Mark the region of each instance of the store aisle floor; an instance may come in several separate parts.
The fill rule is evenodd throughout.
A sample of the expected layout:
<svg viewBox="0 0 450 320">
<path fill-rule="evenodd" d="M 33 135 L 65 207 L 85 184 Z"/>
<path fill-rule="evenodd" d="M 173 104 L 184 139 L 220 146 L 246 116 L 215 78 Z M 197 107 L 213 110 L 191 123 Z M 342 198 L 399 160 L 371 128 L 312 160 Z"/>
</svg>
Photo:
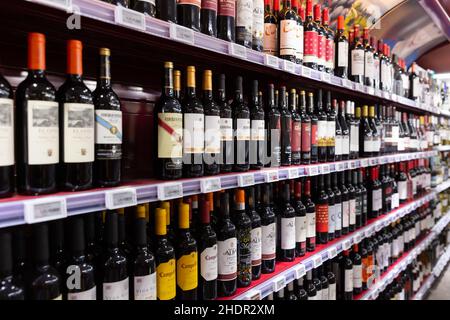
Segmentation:
<svg viewBox="0 0 450 320">
<path fill-rule="evenodd" d="M 444 272 L 443 276 L 439 278 L 439 283 L 436 284 L 430 292 L 429 296 L 428 296 L 427 300 L 450 300 L 450 267 L 447 266 L 446 270 Z"/>
</svg>

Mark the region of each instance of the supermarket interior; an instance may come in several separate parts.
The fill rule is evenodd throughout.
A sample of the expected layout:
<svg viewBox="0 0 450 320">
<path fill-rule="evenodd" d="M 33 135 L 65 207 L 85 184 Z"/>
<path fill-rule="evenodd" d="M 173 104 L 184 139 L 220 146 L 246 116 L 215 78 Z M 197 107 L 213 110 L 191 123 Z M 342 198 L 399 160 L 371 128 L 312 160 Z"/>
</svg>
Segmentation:
<svg viewBox="0 0 450 320">
<path fill-rule="evenodd" d="M 215 302 L 257 300 L 268 306 L 282 300 L 450 300 L 450 0 L 16 0 L 0 2 L 0 77 L 0 300 L 206 300 Z"/>
</svg>

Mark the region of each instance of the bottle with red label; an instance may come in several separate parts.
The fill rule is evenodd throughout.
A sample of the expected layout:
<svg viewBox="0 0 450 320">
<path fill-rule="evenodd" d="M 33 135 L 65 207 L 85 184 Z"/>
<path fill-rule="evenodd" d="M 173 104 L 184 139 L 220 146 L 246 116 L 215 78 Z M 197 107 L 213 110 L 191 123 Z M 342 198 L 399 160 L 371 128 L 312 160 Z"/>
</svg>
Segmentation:
<svg viewBox="0 0 450 320">
<path fill-rule="evenodd" d="M 301 125 L 302 123 L 300 115 L 298 112 L 297 106 L 298 96 L 295 89 L 291 89 L 289 100 L 289 107 L 292 117 L 291 145 L 291 164 L 296 165 L 301 164 Z"/>
<path fill-rule="evenodd" d="M 359 25 L 354 25 L 354 41 L 351 45 L 351 74 L 350 79 L 357 83 L 364 84 L 364 56 L 365 58 L 364 51 L 364 47 L 360 39 L 360 32 Z"/>
<path fill-rule="evenodd" d="M 324 175 L 319 175 L 316 181 L 315 187 L 316 191 L 315 194 L 316 216 L 316 234 L 317 240 L 316 238 L 318 244 L 326 244 L 328 241 L 328 216 L 329 212 L 328 195 L 325 188 L 324 179 Z"/>
<path fill-rule="evenodd" d="M 298 21 L 297 14 L 292 8 L 290 0 L 283 0 L 283 8 L 281 12 L 279 17 L 280 43 L 280 49 L 279 57 L 292 62 L 296 62 L 297 44 L 296 45 L 297 35 L 297 29 Z"/>
<path fill-rule="evenodd" d="M 348 60 L 349 44 L 347 38 L 345 34 L 344 16 L 339 16 L 338 18 L 337 29 L 335 39 L 335 53 L 334 57 L 335 67 L 334 72 L 335 76 L 347 79 L 348 75 Z"/>
<path fill-rule="evenodd" d="M 208 35 L 212 36 L 217 37 L 217 18 L 218 4 L 218 0 L 201 0 L 201 32 Z"/>
<path fill-rule="evenodd" d="M 200 32 L 200 20 L 201 0 L 177 0 L 177 6 L 178 24 L 194 30 Z"/>
<path fill-rule="evenodd" d="M 311 120 L 306 110 L 306 100 L 305 91 L 301 91 L 299 98 L 299 112 L 301 120 L 301 164 L 309 164 L 311 156 Z"/>
<path fill-rule="evenodd" d="M 274 13 L 271 0 L 265 0 L 264 26 L 263 49 L 264 53 L 271 55 L 278 56 L 278 23 L 277 18 Z"/>
<path fill-rule="evenodd" d="M 303 23 L 305 18 L 301 16 L 299 9 L 298 0 L 292 0 L 292 6 L 295 13 L 297 13 L 297 25 L 296 32 L 297 30 L 296 37 L 296 61 L 294 61 L 298 64 L 302 64 L 303 60 L 304 48 L 303 49 L 304 43 L 303 37 L 304 33 Z"/>
<path fill-rule="evenodd" d="M 235 27 L 236 5 L 236 0 L 218 0 L 218 8 L 217 29 L 218 27 L 217 36 L 221 39 L 230 42 L 235 42 Z"/>
<path fill-rule="evenodd" d="M 307 0 L 306 5 L 306 20 L 304 24 L 304 55 L 303 64 L 307 67 L 314 69 L 318 69 L 318 27 L 316 23 L 315 23 L 313 19 L 312 0 Z"/>
<path fill-rule="evenodd" d="M 320 72 L 325 70 L 325 61 L 326 39 L 326 32 L 324 27 L 321 23 L 321 8 L 320 4 L 316 4 L 314 7 L 314 20 L 318 29 L 317 52 L 317 68 Z"/>
<path fill-rule="evenodd" d="M 334 50 L 335 46 L 334 41 L 334 34 L 333 30 L 329 27 L 329 10 L 328 8 L 324 8 L 322 12 L 322 24 L 325 31 L 325 72 L 332 74 L 334 73 Z"/>
</svg>

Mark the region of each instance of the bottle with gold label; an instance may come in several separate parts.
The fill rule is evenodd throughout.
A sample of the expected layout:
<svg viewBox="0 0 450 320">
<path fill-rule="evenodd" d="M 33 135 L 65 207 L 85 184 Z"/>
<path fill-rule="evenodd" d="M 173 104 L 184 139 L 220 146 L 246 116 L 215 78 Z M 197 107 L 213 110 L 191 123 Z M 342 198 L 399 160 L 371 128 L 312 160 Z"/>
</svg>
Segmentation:
<svg viewBox="0 0 450 320">
<path fill-rule="evenodd" d="M 185 203 L 181 203 L 179 206 L 178 219 L 178 228 L 176 252 L 177 263 L 176 266 L 177 292 L 177 299 L 182 300 L 197 300 L 198 274 L 197 244 L 189 229 L 189 204 Z"/>
<path fill-rule="evenodd" d="M 180 103 L 175 96 L 173 81 L 173 62 L 165 62 L 164 69 L 165 74 L 164 79 L 162 94 L 155 107 L 158 121 L 157 130 L 157 158 L 160 178 L 165 179 L 176 179 L 182 177 L 182 163 L 183 141 L 183 119 L 182 108 Z"/>
<path fill-rule="evenodd" d="M 156 276 L 157 288 L 157 300 L 174 300 L 176 295 L 176 273 L 175 251 L 173 247 L 167 239 L 166 218 L 166 210 L 158 207 L 155 212 L 155 232 L 157 239 L 155 249 L 156 270 L 157 278 Z"/>
</svg>

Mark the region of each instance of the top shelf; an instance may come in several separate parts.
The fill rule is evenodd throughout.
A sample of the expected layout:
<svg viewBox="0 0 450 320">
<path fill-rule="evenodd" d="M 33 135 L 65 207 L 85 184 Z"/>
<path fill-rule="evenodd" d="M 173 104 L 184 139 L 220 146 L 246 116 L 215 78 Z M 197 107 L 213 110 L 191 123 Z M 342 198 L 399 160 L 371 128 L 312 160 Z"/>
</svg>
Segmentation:
<svg viewBox="0 0 450 320">
<path fill-rule="evenodd" d="M 276 74 L 290 81 L 306 83 L 312 86 L 319 84 L 325 89 L 330 89 L 352 97 L 368 99 L 377 103 L 389 103 L 407 109 L 439 115 L 450 116 L 450 114 L 443 113 L 436 107 L 419 103 L 415 101 L 344 79 L 299 65 L 219 39 L 202 34 L 178 25 L 147 16 L 135 11 L 96 0 L 28 0 L 21 4 L 21 6 L 28 5 L 27 12 L 33 15 L 42 16 L 42 5 L 48 7 L 49 14 L 58 13 L 55 9 L 78 14 L 82 17 L 94 20 L 103 31 L 112 25 L 119 28 L 118 32 L 113 32 L 108 36 L 114 40 L 119 37 L 131 41 L 137 41 L 149 43 L 156 43 L 172 54 L 178 54 L 182 51 L 192 57 L 197 59 L 206 53 L 209 58 L 226 65 L 236 67 L 236 61 L 241 70 L 255 71 L 269 75 Z M 130 32 L 140 40 L 126 35 Z M 81 28 L 86 28 L 85 20 L 83 20 Z M 60 19 L 62 15 L 58 14 L 56 18 Z M 142 38 L 142 33 L 147 36 Z"/>
</svg>

